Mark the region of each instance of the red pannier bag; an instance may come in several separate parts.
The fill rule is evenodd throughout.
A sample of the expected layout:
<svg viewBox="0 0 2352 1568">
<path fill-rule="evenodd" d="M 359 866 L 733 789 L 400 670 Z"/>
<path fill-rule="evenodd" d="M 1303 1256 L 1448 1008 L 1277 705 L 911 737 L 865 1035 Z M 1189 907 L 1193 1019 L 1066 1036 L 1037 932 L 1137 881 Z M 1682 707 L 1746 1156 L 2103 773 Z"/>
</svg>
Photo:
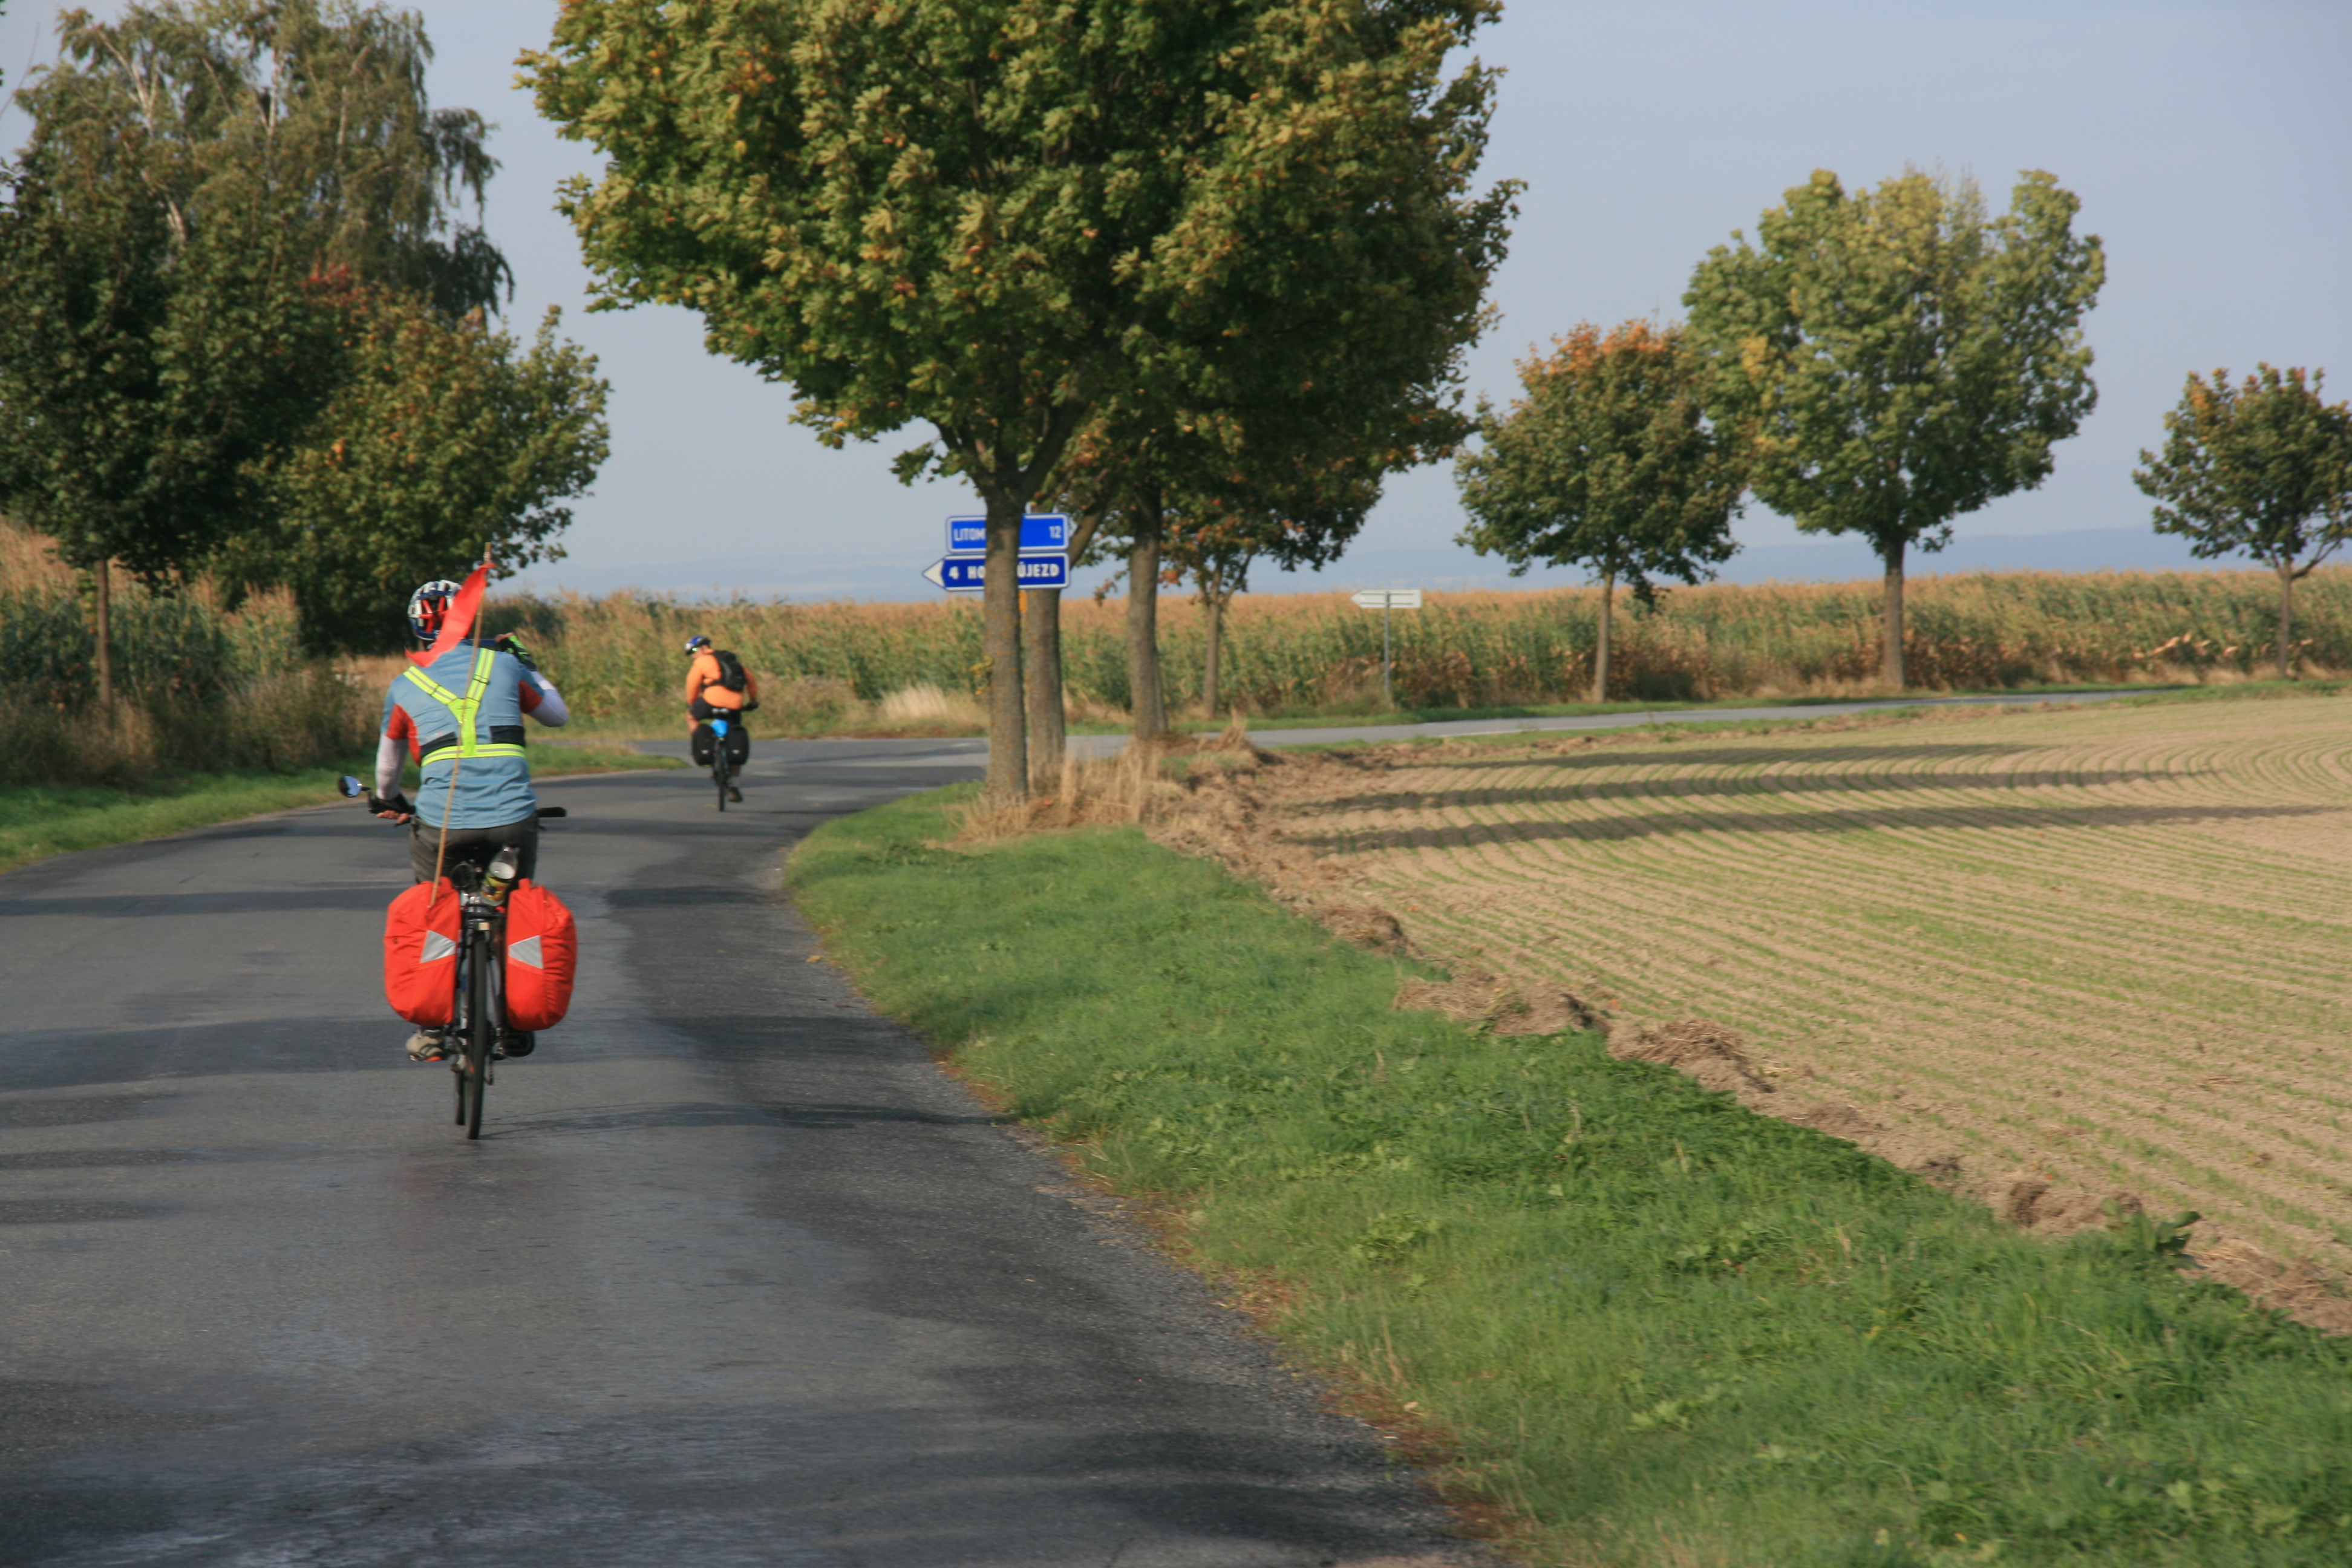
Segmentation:
<svg viewBox="0 0 2352 1568">
<path fill-rule="evenodd" d="M 506 898 L 505 977 L 505 1016 L 508 1027 L 532 1032 L 552 1027 L 565 1017 L 572 992 L 576 967 L 576 935 L 572 913 L 554 894 L 529 879 L 516 882 Z"/>
<path fill-rule="evenodd" d="M 436 884 L 417 883 L 395 898 L 388 910 L 385 934 L 385 994 L 392 1009 L 404 1019 L 424 1027 L 446 1026 L 452 1019 L 457 962 L 461 936 L 462 901 L 448 879 Z"/>
</svg>

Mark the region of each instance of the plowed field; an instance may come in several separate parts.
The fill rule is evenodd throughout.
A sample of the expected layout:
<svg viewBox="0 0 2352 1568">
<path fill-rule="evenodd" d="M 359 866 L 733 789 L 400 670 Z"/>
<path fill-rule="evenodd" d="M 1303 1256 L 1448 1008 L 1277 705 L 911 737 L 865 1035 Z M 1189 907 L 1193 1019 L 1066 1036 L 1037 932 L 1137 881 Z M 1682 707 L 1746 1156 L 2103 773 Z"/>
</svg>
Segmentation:
<svg viewBox="0 0 2352 1568">
<path fill-rule="evenodd" d="M 1391 748 L 1351 765 L 1270 770 L 1263 828 L 1353 873 L 1425 949 L 1558 983 L 1623 1016 L 1712 1019 L 1733 1027 L 1777 1081 L 1950 1148 L 1973 1185 L 2040 1177 L 2058 1192 L 2139 1194 L 2152 1211 L 2202 1210 L 2202 1244 L 2226 1237 L 2343 1271 L 2352 1255 L 2352 699 L 2317 698 L 2016 711 L 1853 729 L 1624 743 L 1546 742 L 1511 750 Z"/>
</svg>

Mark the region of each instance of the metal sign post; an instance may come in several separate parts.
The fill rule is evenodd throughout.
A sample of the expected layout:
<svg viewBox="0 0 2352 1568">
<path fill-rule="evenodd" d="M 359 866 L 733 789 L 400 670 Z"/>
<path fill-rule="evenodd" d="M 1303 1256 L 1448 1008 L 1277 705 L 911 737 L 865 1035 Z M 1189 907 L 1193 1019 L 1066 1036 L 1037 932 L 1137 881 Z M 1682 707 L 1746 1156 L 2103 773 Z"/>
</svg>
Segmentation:
<svg viewBox="0 0 2352 1568">
<path fill-rule="evenodd" d="M 1351 595 L 1351 602 L 1362 608 L 1381 610 L 1383 616 L 1383 700 L 1391 708 L 1394 706 L 1392 685 L 1392 644 L 1391 613 L 1395 610 L 1417 610 L 1422 607 L 1422 591 L 1418 589 L 1360 590 Z"/>
</svg>

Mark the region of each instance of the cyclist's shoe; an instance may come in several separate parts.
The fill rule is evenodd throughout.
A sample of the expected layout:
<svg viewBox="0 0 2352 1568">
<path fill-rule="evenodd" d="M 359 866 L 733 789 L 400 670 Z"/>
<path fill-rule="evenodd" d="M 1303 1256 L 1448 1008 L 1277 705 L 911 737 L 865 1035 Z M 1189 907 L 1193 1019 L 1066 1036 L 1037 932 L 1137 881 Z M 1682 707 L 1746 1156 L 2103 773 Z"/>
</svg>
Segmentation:
<svg viewBox="0 0 2352 1568">
<path fill-rule="evenodd" d="M 535 1033 L 509 1029 L 503 1032 L 496 1051 L 498 1057 L 509 1058 L 530 1056 L 535 1048 Z"/>
<path fill-rule="evenodd" d="M 406 1043 L 407 1052 L 413 1061 L 426 1063 L 445 1060 L 449 1054 L 440 1031 L 433 1029 L 418 1029 Z"/>
<path fill-rule="evenodd" d="M 730 785 L 727 792 L 729 800 L 732 803 L 741 803 L 743 799 L 742 792 L 737 787 Z"/>
</svg>

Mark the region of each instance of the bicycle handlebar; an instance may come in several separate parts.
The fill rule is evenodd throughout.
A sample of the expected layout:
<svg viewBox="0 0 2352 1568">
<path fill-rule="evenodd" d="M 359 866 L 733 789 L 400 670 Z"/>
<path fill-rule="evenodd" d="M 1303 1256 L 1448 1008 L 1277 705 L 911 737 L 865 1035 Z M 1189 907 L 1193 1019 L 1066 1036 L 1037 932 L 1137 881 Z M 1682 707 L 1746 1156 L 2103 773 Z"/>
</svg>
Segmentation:
<svg viewBox="0 0 2352 1568">
<path fill-rule="evenodd" d="M 338 778 L 338 792 L 347 799 L 365 799 L 371 812 L 395 811 L 404 816 L 413 815 L 415 806 L 404 796 L 396 795 L 389 799 L 380 799 L 361 779 L 345 773 Z M 568 817 L 568 809 L 561 806 L 541 806 L 536 812 L 536 817 L 541 820 Z"/>
</svg>

